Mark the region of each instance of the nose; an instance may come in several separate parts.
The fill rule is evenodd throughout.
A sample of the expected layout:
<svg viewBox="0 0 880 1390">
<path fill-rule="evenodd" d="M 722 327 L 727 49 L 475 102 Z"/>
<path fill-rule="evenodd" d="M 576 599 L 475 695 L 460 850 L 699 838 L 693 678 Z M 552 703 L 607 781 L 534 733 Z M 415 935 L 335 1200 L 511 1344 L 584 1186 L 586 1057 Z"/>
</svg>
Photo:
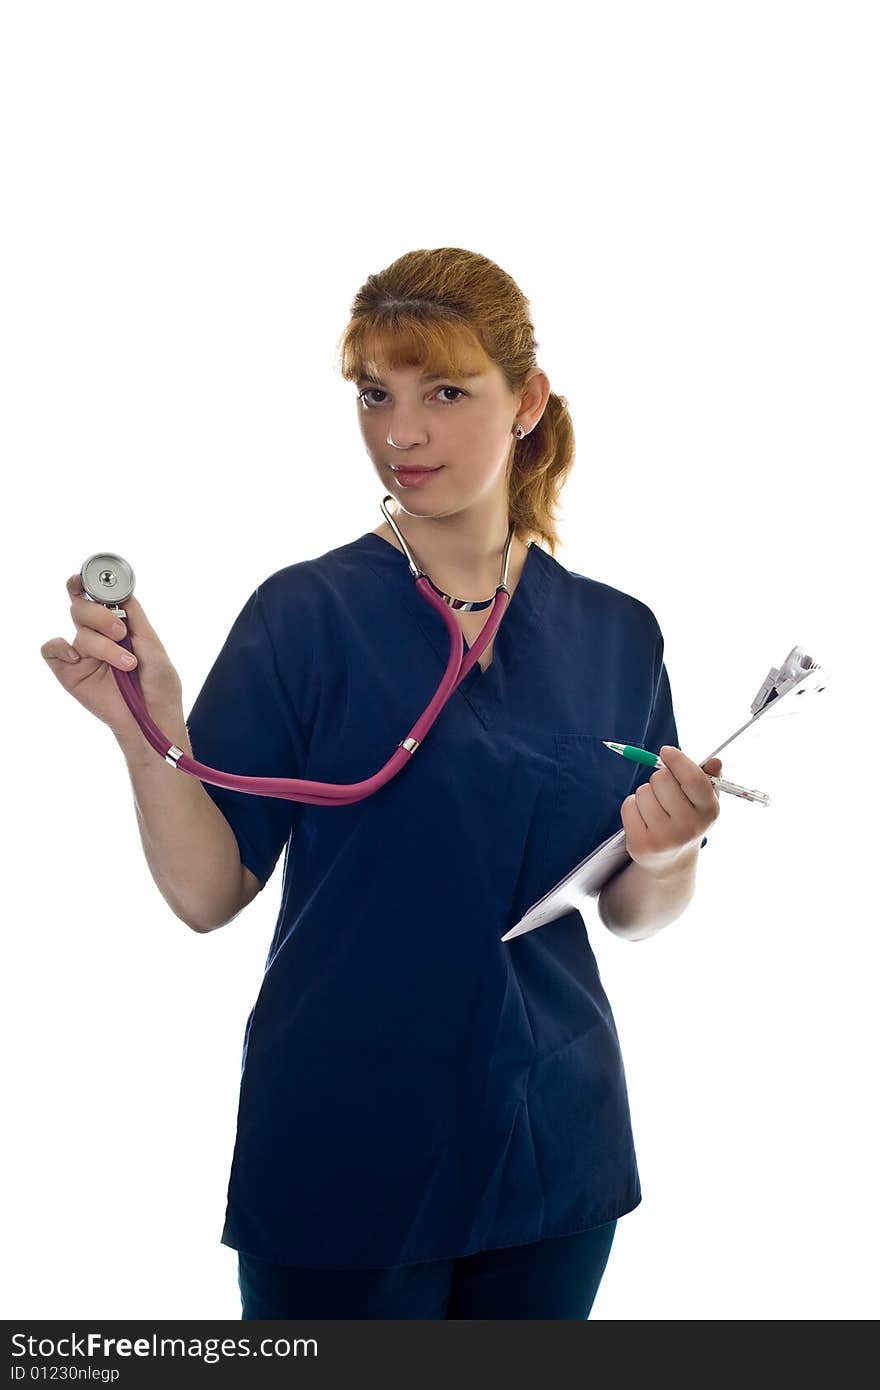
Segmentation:
<svg viewBox="0 0 880 1390">
<path fill-rule="evenodd" d="M 425 431 L 421 430 L 413 423 L 408 424 L 399 415 L 396 420 L 391 420 L 385 442 L 390 446 L 399 449 L 406 449 L 415 444 L 424 443 L 426 438 Z"/>
<path fill-rule="evenodd" d="M 385 416 L 387 432 L 385 439 L 386 445 L 400 449 L 407 449 L 416 444 L 424 444 L 427 440 L 427 431 L 420 417 L 420 407 L 416 404 L 406 405 L 398 400 L 391 408 Z"/>
</svg>

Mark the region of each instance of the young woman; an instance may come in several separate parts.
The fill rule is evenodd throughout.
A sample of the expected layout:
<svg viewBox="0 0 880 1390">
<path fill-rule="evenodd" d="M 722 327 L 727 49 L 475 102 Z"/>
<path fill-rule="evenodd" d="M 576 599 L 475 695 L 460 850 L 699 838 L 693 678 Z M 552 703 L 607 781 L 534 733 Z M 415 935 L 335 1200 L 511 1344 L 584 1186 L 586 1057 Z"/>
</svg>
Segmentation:
<svg viewBox="0 0 880 1390">
<path fill-rule="evenodd" d="M 280 909 L 258 997 L 246 1022 L 237 1130 L 222 1241 L 238 1251 L 243 1318 L 587 1318 L 620 1218 L 642 1200 L 622 1060 L 613 1017 L 579 912 L 502 943 L 525 909 L 623 822 L 631 861 L 600 894 L 598 915 L 608 929 L 638 940 L 680 915 L 692 895 L 701 838 L 720 808 L 709 772 L 679 751 L 661 633 L 652 611 L 638 599 L 557 564 L 553 507 L 574 458 L 574 436 L 566 405 L 536 363 L 528 303 L 510 277 L 484 257 L 455 248 L 411 252 L 368 280 L 355 299 L 341 349 L 342 374 L 355 385 L 362 438 L 394 517 L 335 549 L 274 572 L 248 597 L 185 722 L 178 678 L 137 600 L 125 606 L 145 701 L 160 729 L 198 760 L 228 772 L 353 784 L 372 776 L 388 759 L 433 695 L 449 657 L 443 618 L 417 593 L 400 535 L 452 608 L 468 653 L 478 640 L 507 561 L 508 608 L 497 631 L 406 766 L 374 795 L 348 805 L 321 805 L 243 794 L 180 776 L 150 749 L 121 699 L 109 666 L 123 666 L 113 617 L 69 580 L 79 662 L 68 664 L 60 637 L 42 649 L 65 687 L 113 728 L 130 765 L 147 859 L 161 892 L 180 917 L 201 932 L 229 923 L 265 885 L 286 848 Z M 663 751 L 668 768 L 654 773 L 607 752 L 603 738 Z"/>
</svg>

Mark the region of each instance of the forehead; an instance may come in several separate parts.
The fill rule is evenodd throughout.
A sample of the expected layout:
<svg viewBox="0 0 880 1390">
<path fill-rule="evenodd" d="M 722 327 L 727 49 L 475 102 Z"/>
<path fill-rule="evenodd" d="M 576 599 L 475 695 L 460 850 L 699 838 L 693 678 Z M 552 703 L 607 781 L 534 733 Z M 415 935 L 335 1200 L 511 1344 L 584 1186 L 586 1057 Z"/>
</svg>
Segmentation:
<svg viewBox="0 0 880 1390">
<path fill-rule="evenodd" d="M 349 379 L 385 386 L 393 379 L 400 385 L 415 386 L 438 381 L 442 378 L 473 382 L 496 375 L 498 368 L 468 325 L 446 321 L 397 317 L 388 322 L 358 323 L 345 350 L 345 374 Z"/>
<path fill-rule="evenodd" d="M 475 380 L 489 373 L 481 371 L 459 372 L 452 371 L 442 372 L 420 372 L 418 367 L 390 369 L 379 363 L 378 368 L 381 374 L 365 371 L 360 373 L 357 380 L 384 385 L 388 384 L 391 378 L 397 378 L 404 382 L 408 379 L 423 384 L 444 379 Z"/>
</svg>

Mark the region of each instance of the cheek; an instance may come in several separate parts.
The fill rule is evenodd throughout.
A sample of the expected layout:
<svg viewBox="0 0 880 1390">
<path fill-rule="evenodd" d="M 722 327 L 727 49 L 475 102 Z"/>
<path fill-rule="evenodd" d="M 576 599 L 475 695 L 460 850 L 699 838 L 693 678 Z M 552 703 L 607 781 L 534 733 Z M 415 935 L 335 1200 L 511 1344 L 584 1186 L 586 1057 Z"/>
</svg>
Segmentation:
<svg viewBox="0 0 880 1390">
<path fill-rule="evenodd" d="M 361 420 L 359 424 L 361 435 L 365 446 L 377 462 L 384 461 L 388 452 L 387 437 L 387 431 L 374 421 L 365 421 Z"/>
<path fill-rule="evenodd" d="M 491 476 L 506 462 L 506 450 L 502 442 L 496 442 L 495 438 L 487 428 L 469 421 L 450 426 L 444 433 L 443 442 L 455 449 L 457 458 L 483 476 Z"/>
</svg>

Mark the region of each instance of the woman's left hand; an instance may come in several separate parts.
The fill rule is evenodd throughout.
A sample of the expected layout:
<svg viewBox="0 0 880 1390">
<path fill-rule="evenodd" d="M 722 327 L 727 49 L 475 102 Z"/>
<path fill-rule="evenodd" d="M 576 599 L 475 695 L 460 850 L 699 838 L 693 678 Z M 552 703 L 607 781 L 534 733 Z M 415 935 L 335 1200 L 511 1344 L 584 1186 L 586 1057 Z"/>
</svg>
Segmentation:
<svg viewBox="0 0 880 1390">
<path fill-rule="evenodd" d="M 695 859 L 704 833 L 720 814 L 720 797 L 709 778 L 721 773 L 722 761 L 714 756 L 700 766 L 673 746 L 665 746 L 658 751 L 665 768 L 655 770 L 649 780 L 624 800 L 621 806 L 621 818 L 626 834 L 626 849 L 632 860 L 651 872 L 664 875 Z"/>
</svg>

